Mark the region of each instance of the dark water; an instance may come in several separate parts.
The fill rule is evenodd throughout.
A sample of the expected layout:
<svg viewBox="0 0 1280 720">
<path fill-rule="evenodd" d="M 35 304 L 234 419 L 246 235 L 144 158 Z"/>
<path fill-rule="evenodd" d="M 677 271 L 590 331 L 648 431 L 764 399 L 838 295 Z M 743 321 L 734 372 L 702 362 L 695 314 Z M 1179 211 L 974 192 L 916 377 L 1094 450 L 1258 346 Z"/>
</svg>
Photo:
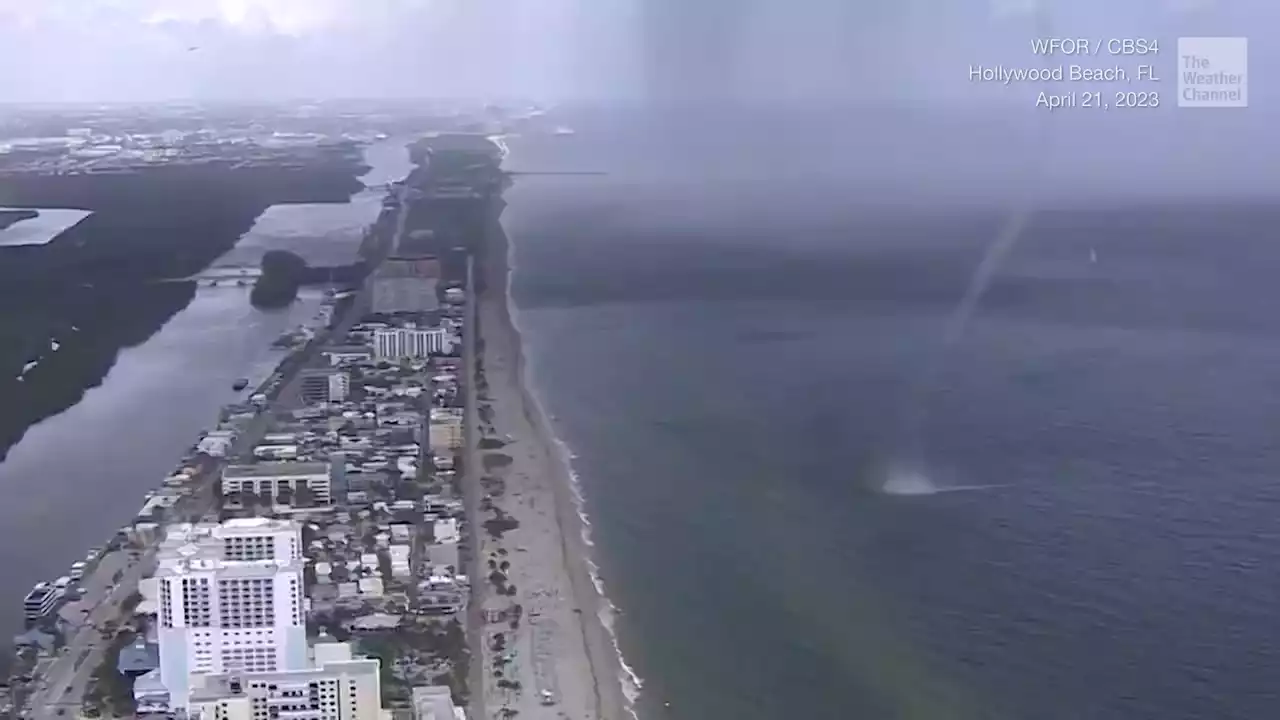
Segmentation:
<svg viewBox="0 0 1280 720">
<path fill-rule="evenodd" d="M 1040 213 L 990 289 L 959 343 L 942 350 L 942 331 L 984 249 L 1005 218 L 999 211 L 948 209 L 918 197 L 879 207 L 848 188 L 867 179 L 853 172 L 843 185 L 840 154 L 795 163 L 787 173 L 758 172 L 822 147 L 816 122 L 785 141 L 772 133 L 706 141 L 661 134 L 672 125 L 598 116 L 577 118 L 577 136 L 513 142 L 512 165 L 529 168 L 607 169 L 608 178 L 522 178 L 504 220 L 517 245 L 517 298 L 540 392 L 575 453 L 610 594 L 621 609 L 623 652 L 644 680 L 642 717 L 693 719 L 1262 718 L 1280 713 L 1274 669 L 1280 661 L 1280 525 L 1280 322 L 1274 319 L 1275 209 L 1113 202 L 1111 208 Z M 918 393 L 925 418 L 917 437 L 903 422 L 905 402 Z M 992 186 L 1015 183 L 1021 168 L 986 163 Z M 908 461 L 923 466 L 920 477 L 895 476 L 885 469 Z M 917 384 L 930 366 L 938 369 L 928 388 Z"/>
</svg>

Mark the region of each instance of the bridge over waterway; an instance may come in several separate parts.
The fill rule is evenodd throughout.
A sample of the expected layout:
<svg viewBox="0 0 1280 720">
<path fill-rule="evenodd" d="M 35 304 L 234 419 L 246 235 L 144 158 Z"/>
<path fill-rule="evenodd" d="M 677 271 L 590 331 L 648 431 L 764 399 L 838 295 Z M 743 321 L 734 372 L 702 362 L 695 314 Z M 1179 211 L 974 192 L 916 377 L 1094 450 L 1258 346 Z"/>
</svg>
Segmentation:
<svg viewBox="0 0 1280 720">
<path fill-rule="evenodd" d="M 177 278 L 168 278 L 163 282 L 197 282 L 203 284 L 215 283 L 220 284 L 241 281 L 248 283 L 254 282 L 263 274 L 260 267 L 234 266 L 212 266 L 196 274 L 189 276 Z"/>
</svg>

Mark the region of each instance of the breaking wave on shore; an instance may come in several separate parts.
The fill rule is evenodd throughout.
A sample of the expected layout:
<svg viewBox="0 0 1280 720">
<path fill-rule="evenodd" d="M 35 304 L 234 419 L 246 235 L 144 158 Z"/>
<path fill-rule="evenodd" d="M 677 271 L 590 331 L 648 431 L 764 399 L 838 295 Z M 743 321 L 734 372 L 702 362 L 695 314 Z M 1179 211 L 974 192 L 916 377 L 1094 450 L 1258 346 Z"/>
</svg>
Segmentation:
<svg viewBox="0 0 1280 720">
<path fill-rule="evenodd" d="M 590 556 L 591 549 L 596 546 L 592 538 L 592 524 L 588 515 L 580 478 L 572 463 L 577 457 L 566 443 L 555 434 L 551 417 L 546 411 L 533 380 L 524 343 L 525 334 L 518 321 L 519 311 L 512 295 L 512 280 L 516 270 L 514 245 L 508 233 L 506 253 L 507 280 L 505 284 L 507 313 L 512 327 L 516 334 L 520 357 L 520 378 L 523 388 L 543 430 L 555 445 L 560 460 L 568 472 L 569 488 L 580 527 L 580 539 L 587 552 L 583 554 L 591 581 L 598 598 L 597 618 L 610 640 L 619 669 L 617 678 L 626 701 L 625 710 L 634 720 L 638 720 L 636 708 L 644 683 L 636 671 L 628 664 L 622 651 L 616 627 L 619 608 L 609 597 L 598 565 Z"/>
<path fill-rule="evenodd" d="M 597 616 L 610 638 L 620 670 L 618 676 L 627 704 L 626 709 L 633 718 L 637 718 L 635 707 L 644 684 L 642 679 L 626 661 L 621 648 L 616 628 L 616 620 L 620 610 L 609 597 L 597 563 L 588 554 L 584 557 L 593 586 L 600 598 L 600 603 Z M 552 436 L 565 464 L 569 469 L 570 488 L 578 518 L 581 524 L 580 536 L 584 545 L 589 549 L 594 547 L 591 532 L 592 525 L 587 514 L 579 476 L 572 466 L 572 460 L 576 457 L 565 442 Z"/>
</svg>

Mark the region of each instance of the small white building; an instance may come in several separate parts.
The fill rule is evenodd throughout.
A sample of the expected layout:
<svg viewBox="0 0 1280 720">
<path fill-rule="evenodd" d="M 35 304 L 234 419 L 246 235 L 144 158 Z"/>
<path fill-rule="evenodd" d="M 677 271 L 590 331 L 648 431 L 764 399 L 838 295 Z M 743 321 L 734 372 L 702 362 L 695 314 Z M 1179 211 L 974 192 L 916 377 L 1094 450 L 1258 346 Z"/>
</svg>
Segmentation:
<svg viewBox="0 0 1280 720">
<path fill-rule="evenodd" d="M 309 490 L 317 504 L 327 505 L 332 503 L 330 466 L 326 463 L 314 462 L 267 462 L 245 465 L 229 465 L 222 472 L 222 492 L 224 496 L 236 493 L 251 493 L 259 497 L 277 500 L 285 490 L 296 494 L 300 487 Z"/>
<path fill-rule="evenodd" d="M 384 593 L 384 587 L 382 579 L 375 577 L 367 577 L 358 581 L 360 595 L 371 597 L 381 597 Z"/>
<path fill-rule="evenodd" d="M 437 519 L 433 525 L 433 534 L 436 542 L 442 544 L 448 544 L 460 542 L 458 527 L 458 520 L 451 518 Z"/>
<path fill-rule="evenodd" d="M 333 346 L 326 349 L 323 353 L 328 359 L 331 366 L 336 366 L 344 363 L 353 362 L 360 362 L 372 359 L 372 351 L 368 347 L 360 345 L 344 345 L 340 346 Z"/>
<path fill-rule="evenodd" d="M 279 444 L 262 444 L 254 447 L 253 453 L 256 458 L 264 460 L 289 460 L 297 458 L 299 453 L 299 446 L 290 444 L 289 445 Z"/>
<path fill-rule="evenodd" d="M 411 696 L 414 712 L 415 720 L 465 720 L 463 709 L 456 706 L 453 701 L 450 688 L 446 686 L 419 686 L 412 688 Z"/>
<path fill-rule="evenodd" d="M 461 408 L 437 408 L 431 408 L 430 415 L 429 440 L 432 453 L 442 454 L 462 447 L 464 442 L 463 413 Z"/>
<path fill-rule="evenodd" d="M 196 677 L 193 681 L 188 717 L 192 720 L 258 720 L 274 716 L 315 720 L 380 720 L 383 713 L 380 690 L 380 661 L 375 658 L 354 658 L 349 644 L 326 641 L 322 639 L 313 646 L 309 666 L 299 670 L 243 674 L 234 672 Z"/>
</svg>

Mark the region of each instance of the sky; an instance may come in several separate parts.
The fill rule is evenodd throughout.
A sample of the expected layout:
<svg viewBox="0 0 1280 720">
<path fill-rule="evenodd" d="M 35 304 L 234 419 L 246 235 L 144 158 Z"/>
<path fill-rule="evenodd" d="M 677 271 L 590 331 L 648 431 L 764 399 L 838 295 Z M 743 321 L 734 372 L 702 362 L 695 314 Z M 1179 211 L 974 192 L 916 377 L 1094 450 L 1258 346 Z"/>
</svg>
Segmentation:
<svg viewBox="0 0 1280 720">
<path fill-rule="evenodd" d="M 997 98 L 995 88 L 976 89 L 963 77 L 973 62 L 1030 63 L 1027 42 L 1042 15 L 1056 33 L 1102 36 L 1159 35 L 1170 45 L 1177 34 L 1240 34 L 1254 30 L 1251 60 L 1275 60 L 1274 43 L 1264 42 L 1280 33 L 1280 5 L 1269 0 L 0 0 L 0 100 L 266 99 L 332 97 L 449 97 L 512 96 L 545 99 L 690 97 L 707 95 L 770 100 L 825 97 L 974 104 Z"/>
</svg>

